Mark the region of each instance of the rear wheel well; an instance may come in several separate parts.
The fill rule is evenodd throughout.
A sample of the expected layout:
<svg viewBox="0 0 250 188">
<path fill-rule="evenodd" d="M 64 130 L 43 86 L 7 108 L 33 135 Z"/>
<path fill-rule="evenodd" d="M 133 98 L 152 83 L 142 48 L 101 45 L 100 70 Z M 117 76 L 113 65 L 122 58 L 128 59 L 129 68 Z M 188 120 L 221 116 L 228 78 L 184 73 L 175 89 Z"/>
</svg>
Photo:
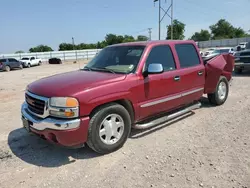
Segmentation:
<svg viewBox="0 0 250 188">
<path fill-rule="evenodd" d="M 105 105 L 107 105 L 113 103 L 119 104 L 123 106 L 128 112 L 130 116 L 132 124 L 134 121 L 135 115 L 133 106 L 131 101 L 124 99 L 120 99 L 122 100 L 111 101 L 107 103 L 102 104 L 96 107 L 91 111 L 90 116 L 91 117 L 95 114 L 96 110 L 97 112 L 99 108 Z"/>
</svg>

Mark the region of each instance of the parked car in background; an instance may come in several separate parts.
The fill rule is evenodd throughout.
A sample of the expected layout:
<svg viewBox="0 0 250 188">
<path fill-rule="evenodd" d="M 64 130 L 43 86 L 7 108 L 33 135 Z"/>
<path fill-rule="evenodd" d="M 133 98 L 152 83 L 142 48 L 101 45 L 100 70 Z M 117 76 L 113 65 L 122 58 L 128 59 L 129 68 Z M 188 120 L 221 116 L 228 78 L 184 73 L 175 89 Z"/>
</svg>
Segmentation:
<svg viewBox="0 0 250 188">
<path fill-rule="evenodd" d="M 215 49 L 216 48 L 212 48 L 208 49 L 206 52 L 205 50 L 204 56 L 210 55 Z"/>
<path fill-rule="evenodd" d="M 19 68 L 20 69 L 24 68 L 23 67 L 23 63 L 19 61 L 14 58 L 3 58 L 1 59 L 0 60 L 0 70 L 2 70 L 8 72 L 13 69 Z"/>
<path fill-rule="evenodd" d="M 29 67 L 34 66 L 41 65 L 42 64 L 42 60 L 38 58 L 34 57 L 23 57 L 20 61 L 24 63 L 24 67 L 26 67 L 31 68 Z"/>
<path fill-rule="evenodd" d="M 235 56 L 235 62 L 234 71 L 237 73 L 242 73 L 243 70 L 250 70 L 250 43 L 247 43 L 246 46 L 245 50 L 241 51 L 235 53 L 234 58 Z"/>
<path fill-rule="evenodd" d="M 60 58 L 50 58 L 48 62 L 50 63 L 48 64 L 62 64 L 62 62 Z"/>
<path fill-rule="evenodd" d="M 248 42 L 243 42 L 238 45 L 239 46 L 241 47 L 241 50 L 245 50 L 246 48 L 246 46 Z"/>
<path fill-rule="evenodd" d="M 211 55 L 211 57 L 215 55 L 225 54 L 229 54 L 233 55 L 234 53 L 234 48 L 218 48 L 212 51 L 207 55 L 204 56 L 206 57 L 210 57 Z"/>
</svg>

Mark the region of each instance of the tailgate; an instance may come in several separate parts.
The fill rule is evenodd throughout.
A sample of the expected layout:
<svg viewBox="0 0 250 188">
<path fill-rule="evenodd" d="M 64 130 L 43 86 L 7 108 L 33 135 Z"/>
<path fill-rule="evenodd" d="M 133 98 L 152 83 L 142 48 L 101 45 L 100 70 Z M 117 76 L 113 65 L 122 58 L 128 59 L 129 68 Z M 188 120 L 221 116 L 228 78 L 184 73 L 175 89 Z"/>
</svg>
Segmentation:
<svg viewBox="0 0 250 188">
<path fill-rule="evenodd" d="M 207 93 L 213 93 L 215 90 L 220 77 L 220 76 L 224 76 L 226 77 L 228 81 L 230 81 L 232 77 L 232 73 L 234 65 L 234 57 L 230 54 L 224 54 L 215 57 L 208 61 L 205 66 L 206 71 L 205 90 L 204 92 Z"/>
</svg>

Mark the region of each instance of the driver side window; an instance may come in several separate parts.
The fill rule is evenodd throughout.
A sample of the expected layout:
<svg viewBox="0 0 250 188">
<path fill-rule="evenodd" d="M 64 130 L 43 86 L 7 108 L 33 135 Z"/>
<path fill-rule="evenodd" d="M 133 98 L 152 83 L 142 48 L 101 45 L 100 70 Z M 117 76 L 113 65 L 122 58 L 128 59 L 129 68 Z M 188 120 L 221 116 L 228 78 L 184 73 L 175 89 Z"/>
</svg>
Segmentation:
<svg viewBox="0 0 250 188">
<path fill-rule="evenodd" d="M 176 68 L 176 66 L 172 52 L 169 46 L 167 45 L 162 45 L 154 47 L 153 47 L 147 59 L 145 67 L 147 68 L 149 64 L 162 64 L 163 68 L 164 68 L 164 72 L 165 72 L 177 69 Z"/>
</svg>

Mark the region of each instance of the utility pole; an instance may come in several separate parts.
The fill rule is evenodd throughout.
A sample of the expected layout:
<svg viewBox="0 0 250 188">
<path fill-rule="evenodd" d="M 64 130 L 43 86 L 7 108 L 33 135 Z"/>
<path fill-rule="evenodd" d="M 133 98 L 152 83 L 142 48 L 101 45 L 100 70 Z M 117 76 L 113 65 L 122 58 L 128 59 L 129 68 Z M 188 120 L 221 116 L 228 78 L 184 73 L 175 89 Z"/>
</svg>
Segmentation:
<svg viewBox="0 0 250 188">
<path fill-rule="evenodd" d="M 155 5 L 155 2 L 158 2 L 159 4 L 159 40 L 161 40 L 161 23 L 165 16 L 168 15 L 168 16 L 171 20 L 171 37 L 173 40 L 173 0 L 171 0 L 171 4 L 168 8 L 167 11 L 164 9 L 163 8 L 161 5 L 161 0 L 155 0 L 153 1 Z M 168 12 L 170 9 L 171 7 L 171 17 L 168 13 Z M 161 11 L 165 12 L 164 13 L 164 14 L 161 18 Z M 165 0 L 165 4 L 166 2 L 166 0 Z"/>
<path fill-rule="evenodd" d="M 173 0 L 171 0 L 171 40 L 173 40 L 173 7 L 174 9 L 173 4 Z"/>
<path fill-rule="evenodd" d="M 148 28 L 149 36 L 149 40 L 151 41 L 152 28 Z"/>
<path fill-rule="evenodd" d="M 75 43 L 74 42 L 74 37 L 72 37 L 72 41 L 73 49 L 74 50 Z"/>
<path fill-rule="evenodd" d="M 75 44 L 74 37 L 72 37 L 72 42 L 73 50 L 77 50 L 75 48 Z M 75 55 L 76 59 L 75 63 L 77 63 L 77 51 L 75 51 Z M 80 67 L 80 62 L 79 64 L 79 69 Z"/>
<path fill-rule="evenodd" d="M 161 0 L 157 0 L 159 1 L 159 40 L 161 40 Z"/>
</svg>

